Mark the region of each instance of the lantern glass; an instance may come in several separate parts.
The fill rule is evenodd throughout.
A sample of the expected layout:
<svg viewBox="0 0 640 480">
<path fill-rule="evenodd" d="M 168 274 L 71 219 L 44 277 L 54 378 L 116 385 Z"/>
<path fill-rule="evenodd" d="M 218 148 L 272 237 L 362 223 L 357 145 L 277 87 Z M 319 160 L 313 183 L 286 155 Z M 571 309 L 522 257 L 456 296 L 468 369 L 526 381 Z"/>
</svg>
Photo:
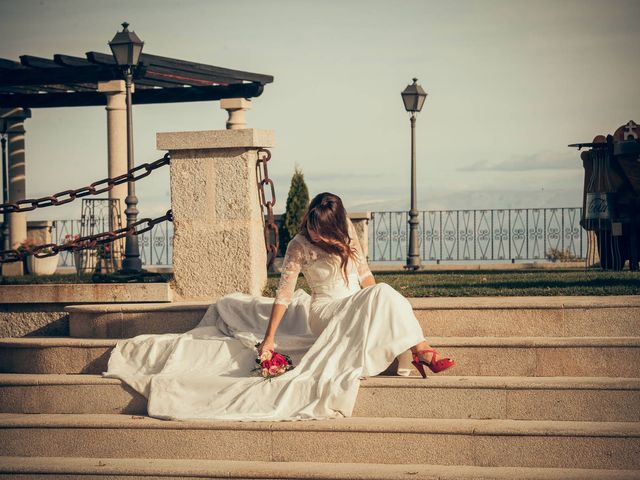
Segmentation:
<svg viewBox="0 0 640 480">
<path fill-rule="evenodd" d="M 123 22 L 123 31 L 117 33 L 109 44 L 116 63 L 121 67 L 128 66 L 136 66 L 139 62 L 142 50 L 144 44 L 137 35 L 133 32 L 128 31 L 128 24 Z"/>
<path fill-rule="evenodd" d="M 417 80 L 415 77 L 413 80 L 413 84 L 408 85 L 405 89 L 401 94 L 405 108 L 409 112 L 420 112 L 423 106 L 427 96 L 427 93 L 423 90 L 421 86 L 417 84 Z"/>
</svg>

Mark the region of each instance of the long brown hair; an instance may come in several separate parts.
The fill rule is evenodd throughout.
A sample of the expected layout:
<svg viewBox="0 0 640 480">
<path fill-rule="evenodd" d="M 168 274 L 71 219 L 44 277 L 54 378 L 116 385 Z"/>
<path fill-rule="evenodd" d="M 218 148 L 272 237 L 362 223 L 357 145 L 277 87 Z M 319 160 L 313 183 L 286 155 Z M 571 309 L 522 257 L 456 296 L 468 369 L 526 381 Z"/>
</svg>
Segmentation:
<svg viewBox="0 0 640 480">
<path fill-rule="evenodd" d="M 310 203 L 308 208 L 301 221 L 299 232 L 311 243 L 325 251 L 339 256 L 341 260 L 341 270 L 346 283 L 348 284 L 347 264 L 350 257 L 355 259 L 356 251 L 350 246 L 351 240 L 347 220 L 347 214 L 340 197 L 328 192 L 324 192 L 315 196 Z"/>
</svg>

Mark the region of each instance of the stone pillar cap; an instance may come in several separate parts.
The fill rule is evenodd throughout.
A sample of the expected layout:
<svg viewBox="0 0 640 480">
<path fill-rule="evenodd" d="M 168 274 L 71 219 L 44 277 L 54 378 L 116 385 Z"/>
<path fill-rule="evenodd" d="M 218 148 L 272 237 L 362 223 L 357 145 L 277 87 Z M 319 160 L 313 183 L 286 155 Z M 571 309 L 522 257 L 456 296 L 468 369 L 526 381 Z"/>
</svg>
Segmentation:
<svg viewBox="0 0 640 480">
<path fill-rule="evenodd" d="M 249 109 L 251 106 L 251 100 L 243 98 L 226 98 L 220 100 L 220 109 Z"/>
<path fill-rule="evenodd" d="M 270 130 L 246 129 L 238 129 L 236 130 L 217 130 L 174 132 L 160 132 L 156 134 L 156 142 L 158 150 L 168 150 L 172 151 L 179 150 L 206 149 L 243 148 L 252 148 L 271 147 L 275 146 L 274 137 L 274 132 Z"/>
<path fill-rule="evenodd" d="M 97 91 L 103 93 L 112 93 L 110 94 L 125 93 L 126 91 L 126 84 L 124 80 L 111 80 L 109 81 L 98 82 L 97 87 Z M 131 92 L 134 93 L 135 91 L 135 82 L 131 86 Z"/>
<path fill-rule="evenodd" d="M 371 218 L 371 212 L 367 211 L 363 212 L 352 212 L 348 213 L 349 218 L 353 220 L 354 219 L 365 219 L 370 220 Z"/>
</svg>

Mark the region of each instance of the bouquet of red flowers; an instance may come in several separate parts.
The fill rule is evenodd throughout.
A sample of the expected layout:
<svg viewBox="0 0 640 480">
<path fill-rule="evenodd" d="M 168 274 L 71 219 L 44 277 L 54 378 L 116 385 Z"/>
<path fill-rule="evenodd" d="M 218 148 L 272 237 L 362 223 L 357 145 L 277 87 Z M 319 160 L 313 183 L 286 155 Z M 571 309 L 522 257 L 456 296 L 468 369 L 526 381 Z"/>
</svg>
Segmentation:
<svg viewBox="0 0 640 480">
<path fill-rule="evenodd" d="M 274 377 L 278 376 L 294 368 L 291 360 L 288 355 L 279 353 L 272 350 L 265 350 L 259 358 L 256 358 L 257 367 L 251 370 L 254 371 L 259 370 L 259 374 L 266 379 L 270 380 Z M 255 345 L 257 349 L 260 345 L 259 343 Z"/>
</svg>

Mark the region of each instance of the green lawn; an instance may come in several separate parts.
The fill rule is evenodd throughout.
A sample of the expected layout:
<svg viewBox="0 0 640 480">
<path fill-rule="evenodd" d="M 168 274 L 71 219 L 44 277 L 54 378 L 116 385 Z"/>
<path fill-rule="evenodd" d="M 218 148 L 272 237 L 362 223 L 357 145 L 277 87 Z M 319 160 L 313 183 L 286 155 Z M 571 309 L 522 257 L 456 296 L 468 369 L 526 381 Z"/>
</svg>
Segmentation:
<svg viewBox="0 0 640 480">
<path fill-rule="evenodd" d="M 374 273 L 376 281 L 387 283 L 408 297 L 473 296 L 538 296 L 561 295 L 625 295 L 640 294 L 640 272 L 603 272 L 595 270 L 568 269 L 566 270 L 524 270 L 421 271 L 415 272 L 393 271 Z M 27 275 L 22 277 L 0 277 L 0 284 L 69 283 L 91 283 L 91 276 L 70 274 L 35 277 Z M 270 274 L 263 295 L 274 297 L 279 278 L 279 274 Z M 310 292 L 305 280 L 301 275 L 296 286 Z"/>
<path fill-rule="evenodd" d="M 91 274 L 84 275 L 70 274 L 54 274 L 56 275 L 37 276 L 29 275 L 4 277 L 0 276 L 0 285 L 14 285 L 35 284 L 58 283 L 62 283 L 66 284 L 71 283 L 92 283 Z"/>
<path fill-rule="evenodd" d="M 386 282 L 407 297 L 477 296 L 549 296 L 572 295 L 625 295 L 640 294 L 640 272 L 607 272 L 578 270 L 523 270 L 497 271 L 493 270 L 453 271 L 383 272 L 374 273 L 377 282 Z M 263 294 L 267 296 L 274 296 L 278 281 L 278 275 L 270 275 Z M 310 292 L 304 278 L 300 277 L 297 288 Z"/>
</svg>

